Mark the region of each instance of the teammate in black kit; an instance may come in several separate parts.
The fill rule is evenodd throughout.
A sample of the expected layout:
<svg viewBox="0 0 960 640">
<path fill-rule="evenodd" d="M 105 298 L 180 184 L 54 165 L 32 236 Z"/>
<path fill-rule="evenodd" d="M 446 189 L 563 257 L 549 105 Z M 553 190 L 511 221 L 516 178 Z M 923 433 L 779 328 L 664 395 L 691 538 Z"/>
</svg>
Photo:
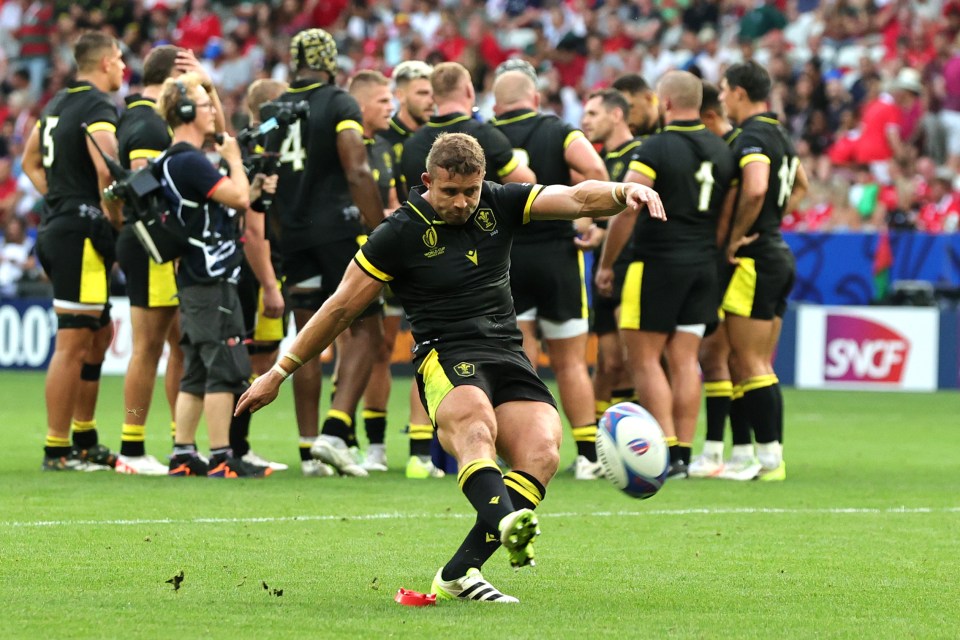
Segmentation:
<svg viewBox="0 0 960 640">
<path fill-rule="evenodd" d="M 485 178 L 505 184 L 511 182 L 534 182 L 536 177 L 530 169 L 520 164 L 514 156 L 512 148 L 505 136 L 488 123 L 479 122 L 471 116 L 475 101 L 475 93 L 469 71 L 457 62 L 447 62 L 436 65 L 431 76 L 436 113 L 427 123 L 405 142 L 401 160 L 402 188 L 408 191 L 419 184 L 427 156 L 435 139 L 442 133 L 466 133 L 478 139 L 486 155 L 487 171 Z"/>
<path fill-rule="evenodd" d="M 367 160 L 360 109 L 351 95 L 335 86 L 337 49 L 332 36 L 321 29 L 311 29 L 298 33 L 291 42 L 291 63 L 295 79 L 279 102 L 309 102 L 309 116 L 289 126 L 280 149 L 279 185 L 275 205 L 281 217 L 284 274 L 291 286 L 290 300 L 298 327 L 303 327 L 315 310 L 336 290 L 366 228 L 375 228 L 383 218 L 383 205 Z M 343 475 L 368 476 L 351 449 L 356 445 L 353 416 L 369 375 L 381 338 L 379 308 L 376 304 L 355 320 L 340 349 L 337 390 L 318 439 L 317 435 L 321 372 L 318 362 L 312 362 L 293 382 L 302 460 L 312 455 L 335 467 Z"/>
<path fill-rule="evenodd" d="M 402 62 L 393 69 L 394 95 L 398 108 L 389 121 L 388 126 L 379 133 L 390 145 L 394 155 L 394 170 L 398 195 L 400 195 L 401 163 L 403 145 L 414 133 L 427 123 L 434 111 L 433 91 L 430 78 L 434 68 L 422 61 L 411 60 Z"/>
<path fill-rule="evenodd" d="M 614 265 L 614 285 L 611 292 L 603 294 L 594 289 L 593 302 L 593 330 L 598 338 L 597 366 L 594 376 L 595 416 L 598 420 L 611 405 L 633 399 L 635 395 L 628 364 L 624 358 L 625 349 L 620 336 L 616 318 L 620 304 L 622 283 L 631 260 L 631 253 L 624 249 Z M 650 130 L 643 136 L 634 137 L 628 124 L 631 112 L 631 107 L 624 94 L 615 89 L 605 89 L 592 94 L 586 103 L 582 120 L 583 130 L 591 142 L 603 145 L 604 161 L 611 180 L 622 181 L 627 173 L 630 162 Z M 646 111 L 637 118 L 652 128 L 659 119 L 655 100 L 641 102 L 638 107 Z M 600 250 L 594 251 L 593 277 L 599 264 Z M 599 221 L 599 225 L 605 230 L 607 221 Z"/>
<path fill-rule="evenodd" d="M 739 198 L 726 252 L 728 258 L 736 267 L 722 304 L 732 351 L 731 370 L 735 384 L 742 392 L 742 408 L 754 432 L 759 466 L 758 479 L 774 481 L 786 479 L 786 470 L 782 453 L 783 421 L 783 398 L 772 362 L 795 273 L 794 257 L 779 232 L 783 211 L 793 208 L 806 191 L 806 176 L 787 132 L 766 106 L 772 84 L 768 72 L 754 61 L 730 66 L 721 82 L 721 98 L 731 120 L 743 130 L 734 142 L 733 149 L 741 171 Z"/>
<path fill-rule="evenodd" d="M 183 371 L 183 355 L 179 343 L 178 302 L 174 261 L 158 265 L 150 259 L 129 224 L 129 212 L 125 210 L 125 223 L 117 242 L 117 260 L 125 275 L 131 310 L 132 353 L 124 381 L 124 415 L 121 437 L 121 449 L 116 468 L 121 474 L 166 475 L 169 469 L 145 451 L 145 429 L 156 380 L 157 366 L 166 341 L 169 348 L 164 384 L 171 415 L 171 436 L 175 430 L 174 417 L 176 400 Z M 201 73 L 213 95 L 212 84 L 191 50 L 166 45 L 153 49 L 144 62 L 144 88 L 142 93 L 128 96 L 117 130 L 120 163 L 126 168 L 138 171 L 170 146 L 171 135 L 168 126 L 155 110 L 162 83 L 169 77 L 177 77 L 188 70 Z M 218 131 L 225 129 L 222 109 L 217 109 Z"/>
<path fill-rule="evenodd" d="M 45 208 L 37 246 L 39 259 L 54 285 L 53 305 L 58 321 L 56 344 L 46 377 L 47 434 L 42 469 L 47 470 L 83 470 L 114 468 L 117 457 L 99 442 L 94 415 L 102 363 L 113 334 L 108 305 L 109 276 L 115 253 L 113 227 L 120 227 L 119 203 L 101 201 L 101 191 L 113 181 L 104 161 L 86 135 L 91 134 L 106 153 L 116 158 L 116 110 L 108 94 L 121 88 L 124 67 L 120 48 L 112 37 L 95 32 L 82 35 L 73 49 L 78 69 L 77 78 L 55 96 L 46 107 L 25 145 L 22 167 L 39 192 L 45 196 Z M 69 435 L 73 427 L 73 450 Z"/>
<path fill-rule="evenodd" d="M 612 287 L 612 264 L 633 231 L 633 259 L 624 281 L 619 324 L 633 369 L 634 383 L 639 401 L 657 419 L 668 438 L 676 436 L 677 442 L 671 446 L 671 476 L 685 476 L 700 403 L 700 377 L 697 357 L 700 342 L 708 325 L 716 326 L 719 284 L 716 263 L 718 250 L 717 227 L 723 206 L 733 207 L 732 196 L 727 194 L 737 172 L 728 146 L 699 121 L 702 82 L 690 72 L 672 71 L 664 75 L 657 88 L 667 125 L 658 134 L 646 140 L 631 163 L 627 179 L 658 188 L 670 220 L 665 224 L 650 224 L 646 218 L 638 221 L 630 210 L 612 220 L 596 280 L 601 291 Z M 669 381 L 661 361 L 665 358 L 669 371 Z"/>
<path fill-rule="evenodd" d="M 729 366 L 730 346 L 725 327 L 721 325 L 716 331 L 709 332 L 701 343 L 699 359 L 702 373 L 705 402 L 706 437 L 701 454 L 693 459 L 688 469 L 689 476 L 696 478 L 719 478 L 739 479 L 741 470 L 738 465 L 753 464 L 755 459 L 749 425 L 742 418 L 742 411 L 731 415 L 730 411 L 733 394 L 733 387 Z M 703 99 L 700 111 L 701 119 L 706 127 L 731 145 L 742 130 L 731 125 L 719 97 L 719 88 L 711 83 L 703 82 Z M 719 307 L 733 271 L 733 267 L 722 251 L 718 257 L 718 272 L 720 279 L 720 292 Z M 731 458 L 725 462 L 723 457 L 725 425 L 728 414 L 731 418 L 733 448 Z M 718 225 L 718 246 L 725 247 L 729 233 L 730 221 L 721 219 Z M 719 321 L 723 322 L 721 310 Z"/>
<path fill-rule="evenodd" d="M 518 229 L 511 254 L 511 286 L 518 323 L 524 338 L 524 350 L 535 367 L 539 357 L 538 325 L 547 346 L 551 366 L 557 380 L 561 403 L 571 427 L 577 450 L 574 478 L 586 480 L 602 477 L 602 469 L 597 461 L 593 390 L 586 362 L 586 352 L 589 324 L 583 254 L 576 243 L 578 229 L 569 221 L 535 221 Z M 583 133 L 554 116 L 538 113 L 539 97 L 533 74 L 517 69 L 498 74 L 493 86 L 496 118 L 492 122 L 509 140 L 520 163 L 531 168 L 542 185 L 569 185 L 586 179 L 607 180 L 607 172 L 601 159 Z M 584 218 L 577 221 L 583 231 L 589 230 L 593 220 Z"/>
<path fill-rule="evenodd" d="M 517 600 L 500 592 L 481 576 L 480 567 L 503 543 L 515 568 L 533 563 L 533 539 L 540 530 L 533 510 L 544 497 L 545 487 L 557 469 L 561 426 L 553 399 L 524 354 L 510 294 L 508 271 L 512 236 L 518 227 L 536 219 L 610 215 L 625 206 L 638 210 L 646 203 L 652 216 L 664 217 L 656 192 L 640 185 L 587 181 L 573 187 L 521 184 L 499 185 L 486 181 L 484 152 L 472 135 L 446 134 L 435 141 L 422 176 L 424 187 L 412 191 L 408 202 L 373 233 L 346 272 L 343 283 L 297 337 L 291 348 L 269 374 L 259 378 L 240 401 L 236 411 L 256 410 L 275 399 L 282 381 L 301 363 L 316 357 L 390 282 L 408 314 L 416 343 L 414 354 L 418 385 L 444 448 L 459 460 L 459 485 L 477 511 L 478 519 L 451 561 L 437 572 L 432 589 L 440 598 L 508 602 Z M 512 469 L 504 477 L 494 460 L 499 453 Z"/>
<path fill-rule="evenodd" d="M 396 113 L 391 117 L 387 128 L 378 133 L 390 143 L 394 156 L 393 168 L 397 195 L 405 199 L 407 190 L 401 184 L 401 163 L 403 143 L 426 123 L 434 111 L 433 92 L 430 80 L 433 68 L 424 62 L 412 60 L 402 62 L 393 69 L 394 94 L 398 107 Z M 406 471 L 407 478 L 420 479 L 445 476 L 444 471 L 435 467 L 430 456 L 434 430 L 415 388 L 411 386 L 407 430 L 410 441 L 410 451 Z M 387 286 L 384 290 L 384 340 L 379 359 L 375 364 L 365 396 L 365 410 L 382 406 L 390 383 L 389 363 L 401 325 L 403 310 L 396 301 L 390 290 Z M 388 425 L 388 416 L 385 408 L 382 417 L 370 414 L 370 420 Z"/>
</svg>

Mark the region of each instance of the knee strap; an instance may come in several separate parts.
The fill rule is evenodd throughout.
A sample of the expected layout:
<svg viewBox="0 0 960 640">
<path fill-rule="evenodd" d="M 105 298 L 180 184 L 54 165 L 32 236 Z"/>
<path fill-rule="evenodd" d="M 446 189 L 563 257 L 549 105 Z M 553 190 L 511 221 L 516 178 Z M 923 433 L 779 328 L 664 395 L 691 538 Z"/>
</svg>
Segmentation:
<svg viewBox="0 0 960 640">
<path fill-rule="evenodd" d="M 101 376 L 102 362 L 97 364 L 83 363 L 81 371 L 81 380 L 94 382 L 99 381 Z"/>
<path fill-rule="evenodd" d="M 111 313 L 111 305 L 108 301 L 104 306 L 102 313 L 98 320 L 99 324 L 97 329 L 101 329 L 111 324 L 112 321 L 110 311 Z"/>
<path fill-rule="evenodd" d="M 269 342 L 260 344 L 252 343 L 247 345 L 247 348 L 249 355 L 267 354 L 279 349 L 280 341 L 271 341 Z"/>
<path fill-rule="evenodd" d="M 101 327 L 102 316 L 98 317 L 80 314 L 57 314 L 58 325 L 57 330 L 72 329 L 87 329 L 93 331 L 98 331 Z"/>
</svg>

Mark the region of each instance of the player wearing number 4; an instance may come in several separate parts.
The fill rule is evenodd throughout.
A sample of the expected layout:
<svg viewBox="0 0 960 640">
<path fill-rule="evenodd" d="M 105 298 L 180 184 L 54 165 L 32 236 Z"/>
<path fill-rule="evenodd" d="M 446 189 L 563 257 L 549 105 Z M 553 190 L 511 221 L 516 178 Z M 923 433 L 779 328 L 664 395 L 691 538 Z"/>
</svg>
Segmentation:
<svg viewBox="0 0 960 640">
<path fill-rule="evenodd" d="M 628 208 L 611 222 L 596 279 L 601 292 L 612 289 L 614 263 L 633 230 L 633 257 L 623 285 L 619 326 L 631 361 L 634 384 L 640 403 L 658 420 L 671 446 L 671 477 L 685 477 L 700 404 L 699 345 L 708 325 L 716 326 L 719 288 L 716 260 L 719 243 L 718 223 L 723 208 L 732 209 L 734 194 L 729 189 L 737 174 L 730 148 L 719 137 L 707 130 L 698 117 L 703 92 L 701 81 L 689 72 L 676 71 L 666 74 L 659 83 L 657 91 L 666 126 L 637 150 L 625 180 L 655 187 L 662 195 L 669 220 L 663 226 L 641 218 Z M 669 371 L 669 380 L 661 362 L 665 358 Z"/>
<path fill-rule="evenodd" d="M 280 216 L 284 274 L 290 286 L 290 302 L 298 329 L 302 329 L 308 320 L 338 286 L 355 253 L 365 228 L 374 229 L 384 218 L 384 207 L 368 161 L 364 142 L 361 110 L 354 98 L 334 84 L 337 71 L 337 48 L 332 35 L 321 29 L 309 29 L 296 34 L 291 43 L 291 63 L 294 79 L 289 88 L 277 101 L 290 103 L 309 102 L 309 115 L 288 126 L 280 149 L 277 194 L 274 205 Z M 356 442 L 353 418 L 382 339 L 379 301 L 360 313 L 338 344 L 338 383 L 334 398 L 318 438 L 320 394 L 322 375 L 318 360 L 308 363 L 294 379 L 294 401 L 300 437 L 300 453 L 305 475 L 325 475 L 327 467 L 312 460 L 333 466 L 341 475 L 368 476 L 351 449 Z"/>
<path fill-rule="evenodd" d="M 735 397 L 754 432 L 759 469 L 754 464 L 753 471 L 760 480 L 784 480 L 787 473 L 782 453 L 783 423 L 783 399 L 772 361 L 780 333 L 788 295 L 794 282 L 795 260 L 779 231 L 783 211 L 792 209 L 806 192 L 807 180 L 788 133 L 766 106 L 772 84 L 766 69 L 754 62 L 731 65 L 721 82 L 721 98 L 729 118 L 743 130 L 733 143 L 734 154 L 741 170 L 741 188 L 726 252 L 728 259 L 737 266 L 721 304 L 732 351 L 731 362 Z"/>
<path fill-rule="evenodd" d="M 432 146 L 421 178 L 424 186 L 412 189 L 408 201 L 372 233 L 347 269 L 343 282 L 298 335 L 290 349 L 270 373 L 257 379 L 238 404 L 237 412 L 259 409 L 276 398 L 282 381 L 301 365 L 317 357 L 381 291 L 387 281 L 406 310 L 415 340 L 414 359 L 419 390 L 444 449 L 458 459 L 460 487 L 478 513 L 477 521 L 451 560 L 436 575 L 432 590 L 441 598 L 516 603 L 516 598 L 502 594 L 481 576 L 480 569 L 502 543 L 513 566 L 533 564 L 533 540 L 540 530 L 533 510 L 542 500 L 559 462 L 561 427 L 555 401 L 525 355 L 516 320 L 509 283 L 510 250 L 515 229 L 534 220 L 607 216 L 625 208 L 637 212 L 646 205 L 652 218 L 665 218 L 657 192 L 645 186 L 587 180 L 573 187 L 484 182 L 485 154 L 476 139 L 464 133 L 441 134 Z M 512 469 L 503 477 L 495 461 L 498 453 Z"/>
</svg>

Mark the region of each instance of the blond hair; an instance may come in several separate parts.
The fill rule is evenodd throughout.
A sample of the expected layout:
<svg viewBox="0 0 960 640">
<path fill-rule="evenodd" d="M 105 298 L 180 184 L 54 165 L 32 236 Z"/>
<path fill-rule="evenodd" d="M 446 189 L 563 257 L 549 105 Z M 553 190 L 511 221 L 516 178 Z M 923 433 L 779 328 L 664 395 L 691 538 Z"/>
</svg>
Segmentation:
<svg viewBox="0 0 960 640">
<path fill-rule="evenodd" d="M 164 81 L 157 103 L 156 109 L 171 128 L 175 128 L 186 123 L 179 108 L 184 100 L 195 102 L 191 95 L 197 87 L 207 95 L 202 86 L 202 80 L 196 72 L 188 72 L 175 79 L 171 77 Z"/>
</svg>

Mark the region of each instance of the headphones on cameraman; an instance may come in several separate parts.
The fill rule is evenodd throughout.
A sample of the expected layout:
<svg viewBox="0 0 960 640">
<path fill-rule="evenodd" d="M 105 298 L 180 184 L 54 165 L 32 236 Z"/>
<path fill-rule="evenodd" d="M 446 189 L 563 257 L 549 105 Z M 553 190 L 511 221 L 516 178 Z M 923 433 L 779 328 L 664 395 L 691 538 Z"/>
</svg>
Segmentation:
<svg viewBox="0 0 960 640">
<path fill-rule="evenodd" d="M 197 114 L 197 107 L 195 102 L 188 97 L 186 86 L 181 82 L 177 80 L 176 84 L 179 90 L 179 98 L 174 108 L 180 121 L 186 124 L 193 122 Z"/>
</svg>

